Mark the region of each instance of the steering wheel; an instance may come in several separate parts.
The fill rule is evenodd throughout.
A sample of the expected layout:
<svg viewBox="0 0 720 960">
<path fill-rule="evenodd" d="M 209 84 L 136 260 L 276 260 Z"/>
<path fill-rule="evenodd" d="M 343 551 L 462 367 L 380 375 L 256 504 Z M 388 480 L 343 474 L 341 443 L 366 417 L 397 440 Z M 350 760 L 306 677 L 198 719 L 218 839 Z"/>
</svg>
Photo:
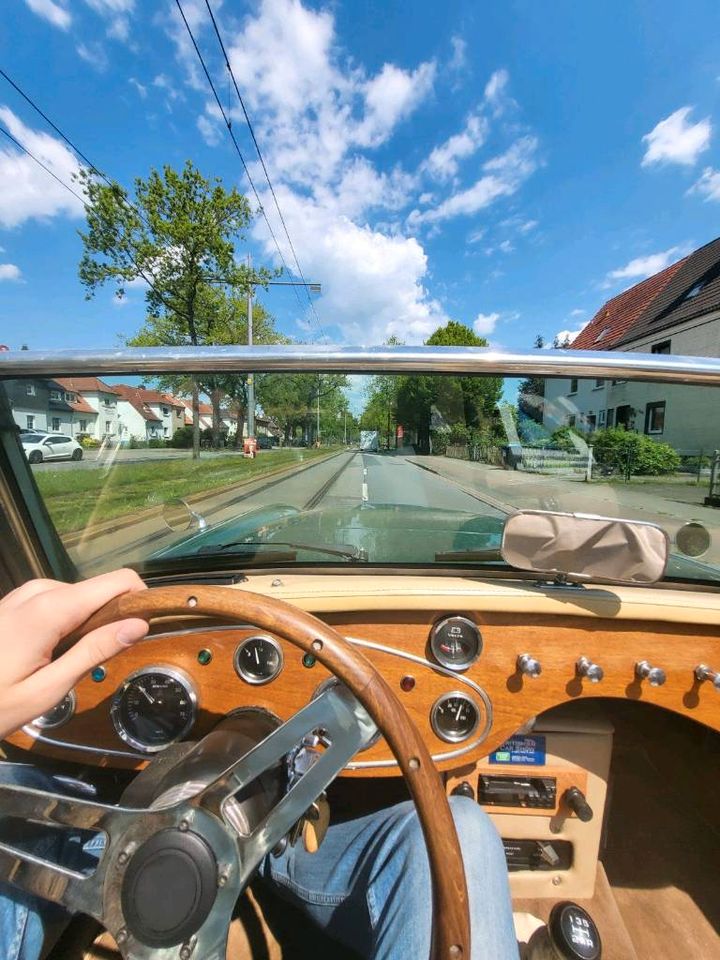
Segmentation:
<svg viewBox="0 0 720 960">
<path fill-rule="evenodd" d="M 209 586 L 157 588 L 126 594 L 110 602 L 83 627 L 83 633 L 112 621 L 130 617 L 151 618 L 189 614 L 248 623 L 276 634 L 315 657 L 343 682 L 328 689 L 192 795 L 147 807 L 112 806 L 11 785 L 0 785 L 0 812 L 45 825 L 105 833 L 107 842 L 94 873 L 88 876 L 0 842 L 0 877 L 18 888 L 57 903 L 69 910 L 93 916 L 113 935 L 125 960 L 224 960 L 228 929 L 236 902 L 266 854 L 271 852 L 358 750 L 370 742 L 378 727 L 396 758 L 415 804 L 428 852 L 433 891 L 433 936 L 430 960 L 471 960 L 468 897 L 460 846 L 445 790 L 424 742 L 390 687 L 369 661 L 326 623 L 286 603 L 249 592 Z M 326 731 L 329 744 L 320 757 L 247 836 L 232 823 L 232 798 L 295 749 L 307 733 L 320 728 Z"/>
</svg>

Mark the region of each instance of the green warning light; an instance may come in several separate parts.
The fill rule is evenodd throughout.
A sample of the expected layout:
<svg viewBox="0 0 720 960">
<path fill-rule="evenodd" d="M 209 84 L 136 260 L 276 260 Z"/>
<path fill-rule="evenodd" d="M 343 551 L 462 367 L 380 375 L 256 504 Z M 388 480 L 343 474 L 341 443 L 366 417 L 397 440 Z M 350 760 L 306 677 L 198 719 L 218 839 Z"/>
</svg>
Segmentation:
<svg viewBox="0 0 720 960">
<path fill-rule="evenodd" d="M 198 663 L 203 666 L 208 665 L 211 661 L 213 656 L 211 651 L 208 649 L 202 649 L 198 652 L 197 657 Z"/>
<path fill-rule="evenodd" d="M 106 676 L 106 672 L 105 668 L 101 666 L 97 666 L 92 670 L 91 675 L 92 680 L 97 683 L 102 682 Z"/>
<path fill-rule="evenodd" d="M 307 668 L 311 668 L 315 666 L 316 660 L 315 656 L 309 653 L 305 653 L 302 659 L 303 666 Z"/>
</svg>

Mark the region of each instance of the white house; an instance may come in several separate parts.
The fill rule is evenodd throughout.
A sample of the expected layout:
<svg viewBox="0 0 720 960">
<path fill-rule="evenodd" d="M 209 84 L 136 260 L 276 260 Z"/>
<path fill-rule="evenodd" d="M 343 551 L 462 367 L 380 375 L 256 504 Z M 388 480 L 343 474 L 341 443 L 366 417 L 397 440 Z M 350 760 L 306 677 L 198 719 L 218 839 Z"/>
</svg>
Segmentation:
<svg viewBox="0 0 720 960">
<path fill-rule="evenodd" d="M 182 402 L 169 394 L 154 390 L 123 384 L 118 384 L 114 386 L 118 399 L 118 416 L 122 440 L 130 437 L 144 441 L 155 439 L 171 439 L 176 430 L 184 425 L 184 406 Z"/>
<path fill-rule="evenodd" d="M 114 388 L 95 376 L 83 378 L 57 378 L 54 386 L 50 385 L 51 430 L 60 432 L 85 433 L 97 440 L 117 440 L 119 436 L 118 407 L 118 396 Z M 56 404 L 56 414 L 52 412 L 53 404 Z"/>
<path fill-rule="evenodd" d="M 614 350 L 628 352 L 720 357 L 720 238 L 606 302 L 569 347 L 574 350 Z M 681 453 L 709 452 L 720 448 L 720 391 L 710 388 L 604 379 L 582 380 L 566 379 L 546 380 L 542 423 L 551 430 L 566 424 L 589 433 L 602 427 L 621 426 L 669 443 Z"/>
</svg>

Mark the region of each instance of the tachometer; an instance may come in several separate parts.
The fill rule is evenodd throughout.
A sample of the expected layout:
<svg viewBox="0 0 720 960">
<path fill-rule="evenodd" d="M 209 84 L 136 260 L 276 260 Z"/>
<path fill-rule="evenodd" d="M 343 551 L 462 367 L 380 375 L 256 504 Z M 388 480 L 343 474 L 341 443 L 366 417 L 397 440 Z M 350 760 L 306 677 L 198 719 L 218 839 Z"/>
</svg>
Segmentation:
<svg viewBox="0 0 720 960">
<path fill-rule="evenodd" d="M 147 753 L 157 752 L 185 735 L 192 727 L 196 715 L 197 695 L 191 680 L 185 673 L 174 668 L 162 667 L 149 667 L 138 671 L 127 678 L 114 695 L 111 710 L 112 721 L 119 736 L 132 747 Z"/>
<path fill-rule="evenodd" d="M 451 616 L 442 619 L 435 624 L 431 632 L 429 643 L 432 655 L 442 666 L 455 671 L 463 671 L 478 659 L 482 651 L 483 641 L 477 625 L 470 619 L 460 616 Z"/>
<path fill-rule="evenodd" d="M 272 637 L 259 635 L 248 638 L 239 645 L 235 653 L 234 662 L 236 671 L 240 677 L 250 684 L 259 685 L 267 683 L 274 679 L 281 671 L 283 664 L 283 654 L 279 643 Z"/>
<path fill-rule="evenodd" d="M 431 710 L 430 719 L 432 729 L 439 738 L 449 743 L 457 743 L 467 740 L 477 730 L 480 720 L 480 708 L 467 694 L 455 691 L 443 695 L 436 701 Z"/>
</svg>

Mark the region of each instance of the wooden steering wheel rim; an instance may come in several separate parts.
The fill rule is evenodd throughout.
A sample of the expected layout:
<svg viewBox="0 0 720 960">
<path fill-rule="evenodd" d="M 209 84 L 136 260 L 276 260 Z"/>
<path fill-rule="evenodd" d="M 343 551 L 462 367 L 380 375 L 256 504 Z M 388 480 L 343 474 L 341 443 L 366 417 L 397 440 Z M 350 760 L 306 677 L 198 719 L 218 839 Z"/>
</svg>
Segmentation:
<svg viewBox="0 0 720 960">
<path fill-rule="evenodd" d="M 368 659 L 333 629 L 315 617 L 282 601 L 244 590 L 231 590 L 224 587 L 199 585 L 162 587 L 128 593 L 109 602 L 83 626 L 83 633 L 111 622 L 130 617 L 150 620 L 158 617 L 192 615 L 247 622 L 276 634 L 315 657 L 348 687 L 369 713 L 385 738 L 401 769 L 416 808 L 428 853 L 433 893 L 433 934 L 430 960 L 470 960 L 470 929 L 467 888 L 459 841 L 443 784 L 422 738 L 390 687 Z"/>
</svg>

